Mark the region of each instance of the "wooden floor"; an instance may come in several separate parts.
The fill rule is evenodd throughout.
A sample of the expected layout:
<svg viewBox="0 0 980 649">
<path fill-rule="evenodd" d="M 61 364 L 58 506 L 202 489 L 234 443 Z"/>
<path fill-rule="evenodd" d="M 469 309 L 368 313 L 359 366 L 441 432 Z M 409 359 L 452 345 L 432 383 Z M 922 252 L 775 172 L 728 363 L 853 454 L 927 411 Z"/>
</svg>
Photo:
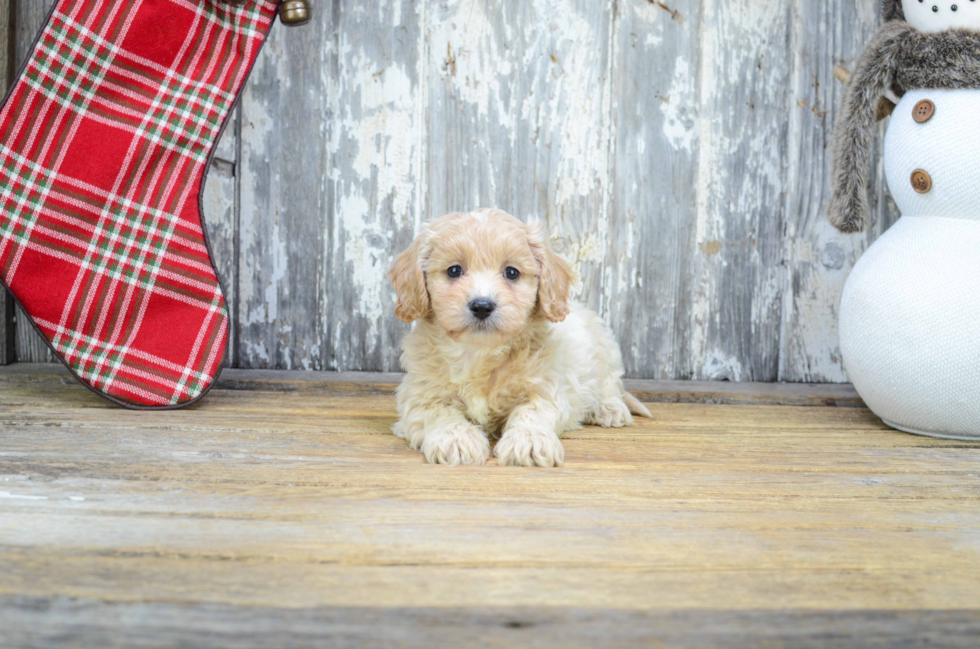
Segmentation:
<svg viewBox="0 0 980 649">
<path fill-rule="evenodd" d="M 231 374 L 200 406 L 172 413 L 134 413 L 111 407 L 58 373 L 22 368 L 0 372 L 0 645 L 79 646 L 419 646 L 974 646 L 980 631 L 980 445 L 925 439 L 888 430 L 858 403 L 847 388 L 782 389 L 788 403 L 838 403 L 834 406 L 750 405 L 780 402 L 778 389 L 724 386 L 714 397 L 705 385 L 661 390 L 654 384 L 635 384 L 644 396 L 674 402 L 650 404 L 654 417 L 624 431 L 588 428 L 565 437 L 566 465 L 554 470 L 431 467 L 388 431 L 394 420 L 391 376 L 304 381 L 254 374 Z"/>
</svg>

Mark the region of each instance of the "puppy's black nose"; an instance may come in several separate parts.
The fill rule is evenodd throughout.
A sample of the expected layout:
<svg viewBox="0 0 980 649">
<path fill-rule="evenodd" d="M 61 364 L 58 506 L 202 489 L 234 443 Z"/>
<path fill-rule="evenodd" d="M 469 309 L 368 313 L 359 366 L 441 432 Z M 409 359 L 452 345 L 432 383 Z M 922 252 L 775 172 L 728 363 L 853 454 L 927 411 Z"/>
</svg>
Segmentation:
<svg viewBox="0 0 980 649">
<path fill-rule="evenodd" d="M 469 302 L 469 307 L 474 316 L 481 321 L 487 319 L 492 314 L 496 307 L 495 302 L 485 299 L 476 299 Z"/>
</svg>

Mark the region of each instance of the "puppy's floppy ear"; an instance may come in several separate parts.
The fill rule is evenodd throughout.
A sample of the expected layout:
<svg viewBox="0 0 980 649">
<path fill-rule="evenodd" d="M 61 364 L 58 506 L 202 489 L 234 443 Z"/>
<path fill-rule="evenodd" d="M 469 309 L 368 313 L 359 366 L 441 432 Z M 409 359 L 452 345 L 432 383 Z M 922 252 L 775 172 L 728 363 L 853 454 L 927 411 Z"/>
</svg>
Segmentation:
<svg viewBox="0 0 980 649">
<path fill-rule="evenodd" d="M 423 318 L 428 314 L 430 306 L 423 267 L 422 251 L 428 237 L 428 232 L 426 228 L 415 240 L 410 247 L 397 257 L 388 274 L 398 298 L 395 313 L 398 318 L 407 323 Z"/>
<path fill-rule="evenodd" d="M 544 227 L 540 224 L 528 226 L 528 242 L 535 257 L 540 267 L 538 290 L 538 307 L 546 318 L 553 322 L 562 322 L 569 313 L 569 295 L 572 279 L 571 270 L 565 261 L 555 254 L 549 245 L 547 236 Z"/>
</svg>

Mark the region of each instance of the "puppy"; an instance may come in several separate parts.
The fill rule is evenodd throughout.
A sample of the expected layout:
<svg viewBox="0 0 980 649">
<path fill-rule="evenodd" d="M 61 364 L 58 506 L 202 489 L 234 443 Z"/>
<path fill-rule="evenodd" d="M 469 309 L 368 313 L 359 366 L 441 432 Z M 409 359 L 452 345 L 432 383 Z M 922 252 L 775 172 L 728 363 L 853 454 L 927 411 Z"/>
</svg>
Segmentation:
<svg viewBox="0 0 980 649">
<path fill-rule="evenodd" d="M 622 387 L 622 354 L 598 315 L 569 300 L 571 273 L 566 263 L 552 252 L 542 228 L 529 226 L 499 210 L 483 209 L 472 212 L 448 214 L 428 224 L 410 247 L 397 258 L 389 274 L 397 294 L 396 316 L 416 325 L 403 341 L 402 364 L 407 374 L 397 391 L 398 422 L 392 432 L 423 453 L 428 462 L 448 464 L 484 464 L 491 454 L 490 437 L 499 438 L 493 451 L 500 465 L 561 466 L 565 457 L 560 435 L 585 423 L 618 428 L 633 423 L 631 413 L 650 417 L 649 411 Z"/>
</svg>

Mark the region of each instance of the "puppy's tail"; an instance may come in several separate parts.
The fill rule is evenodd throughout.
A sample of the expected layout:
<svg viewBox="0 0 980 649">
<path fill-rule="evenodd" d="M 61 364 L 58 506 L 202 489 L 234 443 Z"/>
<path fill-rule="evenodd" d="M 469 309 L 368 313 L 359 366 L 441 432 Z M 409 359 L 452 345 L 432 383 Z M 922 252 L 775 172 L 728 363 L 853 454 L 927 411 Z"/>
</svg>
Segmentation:
<svg viewBox="0 0 980 649">
<path fill-rule="evenodd" d="M 652 418 L 652 415 L 642 402 L 628 392 L 624 392 L 623 399 L 632 414 L 648 418 Z"/>
</svg>

